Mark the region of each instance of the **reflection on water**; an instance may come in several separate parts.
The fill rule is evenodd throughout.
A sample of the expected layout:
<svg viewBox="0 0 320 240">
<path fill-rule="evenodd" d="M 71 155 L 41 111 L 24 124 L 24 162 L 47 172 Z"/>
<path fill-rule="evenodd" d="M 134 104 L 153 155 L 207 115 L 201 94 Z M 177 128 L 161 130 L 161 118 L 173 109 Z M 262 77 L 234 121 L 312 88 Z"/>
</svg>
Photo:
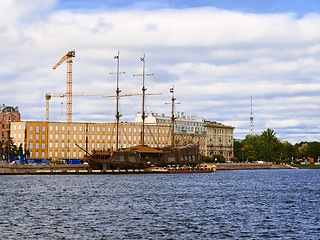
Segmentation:
<svg viewBox="0 0 320 240">
<path fill-rule="evenodd" d="M 0 176 L 1 183 L 0 188 L 0 239 L 159 239 L 237 239 L 241 238 L 254 239 L 318 239 L 320 235 L 320 200 L 320 170 L 258 170 L 256 171 L 220 171 L 209 174 L 182 174 L 170 175 L 166 174 L 144 175 L 92 175 L 8 176 Z"/>
</svg>

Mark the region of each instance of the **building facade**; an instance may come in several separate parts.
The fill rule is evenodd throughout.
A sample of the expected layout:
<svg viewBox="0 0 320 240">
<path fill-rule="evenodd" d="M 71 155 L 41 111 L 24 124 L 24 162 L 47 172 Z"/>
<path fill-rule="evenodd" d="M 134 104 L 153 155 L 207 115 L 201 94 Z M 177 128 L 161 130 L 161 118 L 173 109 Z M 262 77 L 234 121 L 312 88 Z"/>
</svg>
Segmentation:
<svg viewBox="0 0 320 240">
<path fill-rule="evenodd" d="M 10 126 L 11 128 L 11 122 L 16 122 L 20 121 L 20 114 L 17 106 L 6 106 L 4 103 L 2 106 L 1 104 L 0 121 L 0 126 L 1 138 L 0 140 L 3 145 L 7 140 L 8 140 L 11 135 Z"/>
<path fill-rule="evenodd" d="M 28 149 L 30 153 L 30 159 L 82 159 L 84 154 L 83 150 L 76 146 L 76 144 L 90 153 L 94 150 L 116 149 L 116 127 L 115 123 L 77 123 L 55 122 L 12 122 L 11 125 L 12 130 L 11 135 L 14 141 L 17 146 L 22 145 L 24 149 Z M 135 146 L 141 144 L 141 125 L 134 123 L 121 123 L 119 130 L 119 149 Z M 170 139 L 170 128 L 167 126 L 145 126 L 145 144 L 154 147 L 164 147 L 171 144 Z"/>
<path fill-rule="evenodd" d="M 205 155 L 208 156 L 212 156 L 216 154 L 223 155 L 227 161 L 234 157 L 233 138 L 233 133 L 234 127 L 224 125 L 220 123 L 212 121 L 205 121 L 206 137 L 206 151 Z"/>
<path fill-rule="evenodd" d="M 190 144 L 198 144 L 200 149 L 200 154 L 205 154 L 206 138 L 204 119 L 200 118 L 190 117 L 192 116 L 186 116 L 182 113 L 177 113 L 177 116 L 175 116 L 174 135 L 174 146 L 180 146 Z M 166 116 L 163 114 L 160 115 L 156 113 L 152 113 L 147 115 L 145 119 L 145 124 L 168 125 L 171 129 L 171 116 Z M 135 122 L 142 122 L 141 112 L 136 115 Z"/>
</svg>

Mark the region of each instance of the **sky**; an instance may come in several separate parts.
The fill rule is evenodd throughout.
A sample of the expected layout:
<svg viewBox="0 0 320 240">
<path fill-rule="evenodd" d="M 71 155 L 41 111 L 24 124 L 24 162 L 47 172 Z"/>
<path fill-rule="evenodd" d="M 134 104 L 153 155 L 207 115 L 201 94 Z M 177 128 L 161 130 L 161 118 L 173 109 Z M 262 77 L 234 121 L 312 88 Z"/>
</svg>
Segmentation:
<svg viewBox="0 0 320 240">
<path fill-rule="evenodd" d="M 211 121 L 216 121 L 234 127 L 234 137 L 241 140 L 250 133 L 250 95 L 253 103 L 253 134 L 260 134 L 268 128 L 274 129 L 280 139 L 294 143 L 305 141 L 320 141 L 320 5 L 317 0 L 271 0 L 267 1 L 245 0 L 198 0 L 159 0 L 137 1 L 115 0 L 104 1 L 94 0 L 14 0 L 8 1 L 0 0 L 0 104 L 19 107 L 22 121 L 45 121 L 46 112 L 45 93 L 64 93 L 66 89 L 67 66 L 65 62 L 56 69 L 51 69 L 68 51 L 75 50 L 73 61 L 73 92 L 116 94 L 116 75 L 109 72 L 116 72 L 117 62 L 113 57 L 120 53 L 120 71 L 126 73 L 119 76 L 119 87 L 123 94 L 141 93 L 142 78 L 134 75 L 142 73 L 141 57 L 145 54 L 146 72 L 154 75 L 145 77 L 146 93 L 159 95 L 148 95 L 146 101 L 146 112 L 171 115 L 170 96 L 169 88 L 175 87 L 174 94 L 180 104 L 174 106 L 177 112 Z M 73 122 L 106 122 L 115 121 L 115 98 L 103 98 L 99 96 L 73 97 Z M 137 112 L 141 112 L 141 96 L 131 96 L 120 99 L 121 121 L 133 121 Z M 50 121 L 66 121 L 66 98 L 53 98 L 50 102 Z"/>
</svg>

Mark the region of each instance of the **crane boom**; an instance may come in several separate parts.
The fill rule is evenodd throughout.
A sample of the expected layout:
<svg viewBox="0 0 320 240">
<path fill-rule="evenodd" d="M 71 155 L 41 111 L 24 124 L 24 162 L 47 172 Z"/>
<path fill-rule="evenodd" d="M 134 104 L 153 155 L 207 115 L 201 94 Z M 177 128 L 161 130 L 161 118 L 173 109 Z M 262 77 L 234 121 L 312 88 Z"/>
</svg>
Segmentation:
<svg viewBox="0 0 320 240">
<path fill-rule="evenodd" d="M 73 63 L 72 58 L 75 57 L 75 52 L 74 50 L 70 50 L 66 55 L 62 57 L 58 63 L 52 68 L 55 69 L 61 64 L 65 61 L 67 60 L 67 86 L 65 95 L 67 99 L 67 106 L 66 104 L 67 111 L 66 109 L 67 117 L 67 122 L 72 122 L 72 61 Z"/>
</svg>

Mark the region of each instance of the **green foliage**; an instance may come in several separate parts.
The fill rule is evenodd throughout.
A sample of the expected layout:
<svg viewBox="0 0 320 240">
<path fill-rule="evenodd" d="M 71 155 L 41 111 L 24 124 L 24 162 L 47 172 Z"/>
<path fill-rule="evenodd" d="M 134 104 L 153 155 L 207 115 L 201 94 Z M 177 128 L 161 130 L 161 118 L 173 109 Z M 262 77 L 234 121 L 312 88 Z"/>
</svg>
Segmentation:
<svg viewBox="0 0 320 240">
<path fill-rule="evenodd" d="M 255 162 L 257 160 L 255 156 L 249 156 L 247 159 L 248 162 Z"/>
<path fill-rule="evenodd" d="M 265 132 L 264 130 L 260 135 L 248 135 L 242 140 L 234 140 L 234 156 L 241 161 L 256 161 L 257 159 L 262 160 L 267 162 L 290 163 L 292 162 L 292 158 L 295 159 L 299 159 L 311 157 L 316 161 L 320 156 L 320 142 L 303 142 L 293 145 L 289 143 L 280 143 L 277 138 L 274 130 L 268 128 Z"/>
</svg>

